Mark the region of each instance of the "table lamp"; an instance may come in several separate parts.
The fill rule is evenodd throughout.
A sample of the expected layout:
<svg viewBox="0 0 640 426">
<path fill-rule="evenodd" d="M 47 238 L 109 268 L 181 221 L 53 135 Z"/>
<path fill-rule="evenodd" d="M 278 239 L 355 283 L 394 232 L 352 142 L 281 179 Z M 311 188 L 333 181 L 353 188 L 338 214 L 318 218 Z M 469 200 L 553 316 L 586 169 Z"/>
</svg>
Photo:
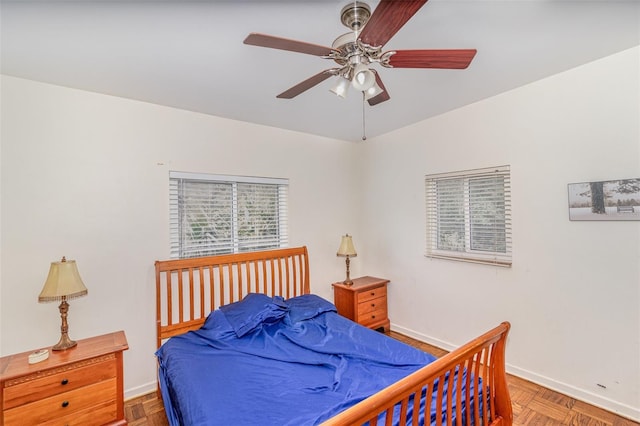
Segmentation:
<svg viewBox="0 0 640 426">
<path fill-rule="evenodd" d="M 339 248 L 337 252 L 337 256 L 346 257 L 346 280 L 342 283 L 349 286 L 353 284 L 353 282 L 350 278 L 350 269 L 349 271 L 350 263 L 350 257 L 356 257 L 357 255 L 355 248 L 353 244 L 352 237 L 348 234 L 341 237 L 341 242 Z"/>
<path fill-rule="evenodd" d="M 68 262 L 64 256 L 60 262 L 52 262 L 50 268 L 49 273 L 43 288 L 38 298 L 38 302 L 44 302 L 61 301 L 59 308 L 62 320 L 61 331 L 61 337 L 59 341 L 52 349 L 56 351 L 68 349 L 74 347 L 77 343 L 69 338 L 68 333 L 68 328 L 67 315 L 69 308 L 68 299 L 86 295 L 88 292 L 79 274 L 75 260 L 69 260 Z"/>
</svg>

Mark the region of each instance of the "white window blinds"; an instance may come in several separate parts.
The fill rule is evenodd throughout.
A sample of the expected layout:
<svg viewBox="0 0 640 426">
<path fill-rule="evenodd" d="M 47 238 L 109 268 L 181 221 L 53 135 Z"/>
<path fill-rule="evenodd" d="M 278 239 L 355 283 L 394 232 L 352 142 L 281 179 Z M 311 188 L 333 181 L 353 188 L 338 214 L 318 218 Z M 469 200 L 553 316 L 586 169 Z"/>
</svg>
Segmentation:
<svg viewBox="0 0 640 426">
<path fill-rule="evenodd" d="M 442 258 L 507 266 L 511 266 L 511 212 L 510 189 L 510 166 L 502 166 L 490 168 L 425 176 L 425 182 L 427 209 L 427 257 Z"/>
<path fill-rule="evenodd" d="M 246 177 L 170 172 L 170 258 L 183 258 L 260 250 L 286 247 L 288 243 L 287 204 L 288 179 Z"/>
</svg>

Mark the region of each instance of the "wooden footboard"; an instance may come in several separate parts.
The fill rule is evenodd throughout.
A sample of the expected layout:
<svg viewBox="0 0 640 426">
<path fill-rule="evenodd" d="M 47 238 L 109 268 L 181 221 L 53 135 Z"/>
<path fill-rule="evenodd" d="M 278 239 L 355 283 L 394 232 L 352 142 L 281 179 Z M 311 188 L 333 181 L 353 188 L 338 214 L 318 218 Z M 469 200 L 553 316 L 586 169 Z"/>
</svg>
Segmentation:
<svg viewBox="0 0 640 426">
<path fill-rule="evenodd" d="M 513 417 L 510 397 L 507 387 L 505 367 L 505 345 L 510 323 L 504 322 L 497 327 L 444 356 L 410 375 L 326 421 L 321 426 L 376 425 L 380 419 L 384 417 L 384 425 L 391 425 L 393 413 L 399 414 L 399 425 L 429 424 L 432 422 L 419 422 L 418 416 L 411 416 L 413 401 L 420 400 L 425 412 L 429 413 L 435 407 L 435 425 L 511 425 Z M 474 408 L 468 412 L 462 413 L 462 406 Z M 458 374 L 467 371 L 466 375 Z M 481 377 L 481 385 L 477 383 Z"/>
<path fill-rule="evenodd" d="M 298 247 L 255 252 L 162 261 L 155 261 L 156 280 L 157 348 L 161 346 L 163 340 L 173 336 L 197 329 L 203 324 L 209 312 L 223 305 L 238 301 L 249 293 L 254 292 L 287 298 L 310 293 L 308 255 L 306 246 Z"/>
</svg>

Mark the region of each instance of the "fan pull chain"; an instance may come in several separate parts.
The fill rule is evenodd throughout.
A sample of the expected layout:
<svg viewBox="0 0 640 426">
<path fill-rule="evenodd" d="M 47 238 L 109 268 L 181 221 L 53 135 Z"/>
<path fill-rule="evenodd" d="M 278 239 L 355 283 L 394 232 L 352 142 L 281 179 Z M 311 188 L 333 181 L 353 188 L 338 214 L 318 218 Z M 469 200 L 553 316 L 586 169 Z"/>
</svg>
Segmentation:
<svg viewBox="0 0 640 426">
<path fill-rule="evenodd" d="M 363 100 L 362 105 L 362 139 L 364 142 L 367 138 L 366 139 L 365 127 L 366 129 L 365 122 L 365 93 L 363 90 L 362 95 Z"/>
</svg>

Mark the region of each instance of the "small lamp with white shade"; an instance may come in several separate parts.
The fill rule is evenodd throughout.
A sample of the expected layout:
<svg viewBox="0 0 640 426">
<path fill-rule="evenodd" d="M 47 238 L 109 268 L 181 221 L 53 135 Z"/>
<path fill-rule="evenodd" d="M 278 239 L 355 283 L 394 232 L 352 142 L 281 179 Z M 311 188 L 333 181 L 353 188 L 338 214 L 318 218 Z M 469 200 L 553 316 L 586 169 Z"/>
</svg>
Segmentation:
<svg viewBox="0 0 640 426">
<path fill-rule="evenodd" d="M 353 282 L 350 278 L 350 257 L 356 257 L 357 255 L 352 239 L 351 235 L 347 234 L 341 237 L 341 242 L 339 248 L 337 252 L 337 256 L 346 257 L 346 280 L 342 283 L 349 286 L 353 284 Z"/>
<path fill-rule="evenodd" d="M 51 348 L 55 351 L 70 349 L 78 344 L 69 338 L 68 333 L 68 328 L 67 315 L 69 308 L 68 299 L 74 298 L 86 295 L 88 291 L 83 282 L 79 274 L 75 260 L 67 261 L 64 256 L 60 262 L 52 262 L 50 268 L 48 276 L 41 292 L 38 298 L 38 302 L 44 302 L 61 301 L 59 308 L 62 320 L 61 331 L 61 337 L 58 343 Z"/>
</svg>

